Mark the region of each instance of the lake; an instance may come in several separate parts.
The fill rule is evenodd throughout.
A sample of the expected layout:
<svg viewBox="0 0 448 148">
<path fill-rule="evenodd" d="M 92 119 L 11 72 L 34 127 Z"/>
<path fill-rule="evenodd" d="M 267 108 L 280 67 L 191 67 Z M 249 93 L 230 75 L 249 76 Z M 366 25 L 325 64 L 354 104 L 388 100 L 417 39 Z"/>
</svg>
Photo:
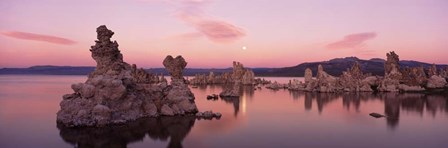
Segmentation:
<svg viewBox="0 0 448 148">
<path fill-rule="evenodd" d="M 263 88 L 256 90 L 245 86 L 243 95 L 239 98 L 230 99 L 207 100 L 206 96 L 212 94 L 219 94 L 223 88 L 219 86 L 212 86 L 191 88 L 196 98 L 196 104 L 200 111 L 212 110 L 224 114 L 220 120 L 197 120 L 191 117 L 170 117 L 155 119 L 143 119 L 123 125 L 97 129 L 93 128 L 77 128 L 73 129 L 59 128 L 56 123 L 56 115 L 63 94 L 72 93 L 70 86 L 72 83 L 85 82 L 87 76 L 10 75 L 0 75 L 0 148 L 37 147 L 131 147 L 137 148 L 150 147 L 187 147 L 196 148 L 219 147 L 225 148 L 232 147 L 368 147 L 426 147 L 431 148 L 446 147 L 448 139 L 448 96 L 436 95 L 385 93 L 374 94 L 370 93 L 319 94 L 281 90 L 276 91 Z M 384 114 L 388 118 L 374 118 L 368 115 L 373 112 Z M 285 83 L 291 78 L 266 78 L 266 79 Z"/>
</svg>

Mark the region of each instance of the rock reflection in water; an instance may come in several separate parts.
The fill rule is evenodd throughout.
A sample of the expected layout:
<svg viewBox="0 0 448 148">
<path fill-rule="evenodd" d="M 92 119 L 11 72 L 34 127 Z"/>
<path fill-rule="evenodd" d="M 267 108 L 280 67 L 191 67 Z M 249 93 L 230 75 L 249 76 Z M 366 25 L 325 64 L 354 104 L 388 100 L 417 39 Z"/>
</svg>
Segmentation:
<svg viewBox="0 0 448 148">
<path fill-rule="evenodd" d="M 240 96 L 242 97 L 220 97 L 223 101 L 229 104 L 232 104 L 234 109 L 234 117 L 237 117 L 239 113 L 240 109 L 240 103 L 242 100 L 243 99 L 252 99 L 254 95 L 255 91 L 255 87 L 253 86 L 242 86 L 240 89 Z M 223 87 L 230 87 L 228 86 L 222 86 L 224 90 L 225 88 Z M 243 111 L 244 113 L 244 108 Z"/>
<path fill-rule="evenodd" d="M 152 139 L 164 141 L 170 139 L 169 143 L 167 147 L 182 147 L 182 141 L 187 136 L 194 124 L 196 119 L 194 116 L 181 116 L 177 117 L 146 118 L 141 119 L 121 125 L 105 126 L 107 127 L 95 128 L 87 127 L 71 128 L 58 124 L 58 128 L 60 131 L 61 138 L 66 142 L 80 148 L 95 147 L 126 147 L 130 143 L 143 140 L 146 134 Z"/>
<path fill-rule="evenodd" d="M 442 95 L 431 95 L 412 93 L 399 94 L 397 93 L 389 93 L 385 94 L 378 94 L 377 96 L 383 100 L 385 105 L 385 113 L 387 117 L 388 115 L 387 122 L 391 129 L 395 129 L 398 125 L 400 116 L 400 111 L 405 111 L 418 113 L 423 116 L 425 109 L 435 117 L 436 111 L 443 111 L 448 112 L 447 107 L 447 98 Z"/>
<path fill-rule="evenodd" d="M 240 97 L 221 97 L 221 100 L 225 101 L 227 103 L 233 104 L 234 110 L 234 115 L 236 118 L 239 112 L 240 106 Z"/>
<path fill-rule="evenodd" d="M 331 102 L 336 100 L 340 97 L 338 94 L 332 93 L 318 93 L 304 92 L 304 97 L 305 103 L 304 101 L 305 109 L 307 110 L 311 110 L 312 108 L 312 101 L 313 99 L 316 100 L 317 105 L 319 113 L 321 113 L 323 110 L 326 104 L 332 103 Z"/>
<path fill-rule="evenodd" d="M 312 110 L 314 99 L 317 104 L 317 109 L 320 114 L 323 111 L 326 105 L 338 99 L 342 99 L 342 106 L 348 110 L 353 107 L 355 111 L 359 111 L 361 107 L 361 103 L 366 101 L 373 100 L 381 100 L 384 104 L 384 113 L 387 117 L 386 120 L 387 124 L 390 129 L 395 129 L 399 124 L 400 115 L 400 111 L 405 111 L 419 113 L 422 117 L 425 111 L 425 110 L 433 116 L 435 116 L 437 112 L 441 111 L 448 112 L 448 104 L 447 97 L 443 94 L 431 94 L 433 95 L 414 93 L 379 93 L 375 94 L 369 93 L 321 93 L 305 92 L 291 91 L 289 93 L 294 100 L 298 100 L 300 98 L 304 98 L 304 106 L 305 110 Z"/>
</svg>

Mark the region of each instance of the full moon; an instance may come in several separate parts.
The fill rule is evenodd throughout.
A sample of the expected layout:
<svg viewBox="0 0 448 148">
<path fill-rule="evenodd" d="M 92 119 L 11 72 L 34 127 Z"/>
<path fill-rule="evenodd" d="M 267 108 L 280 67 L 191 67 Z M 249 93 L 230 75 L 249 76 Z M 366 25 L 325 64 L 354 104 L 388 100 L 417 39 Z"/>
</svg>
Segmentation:
<svg viewBox="0 0 448 148">
<path fill-rule="evenodd" d="M 243 46 L 242 49 L 245 50 L 248 48 L 245 46 Z"/>
</svg>

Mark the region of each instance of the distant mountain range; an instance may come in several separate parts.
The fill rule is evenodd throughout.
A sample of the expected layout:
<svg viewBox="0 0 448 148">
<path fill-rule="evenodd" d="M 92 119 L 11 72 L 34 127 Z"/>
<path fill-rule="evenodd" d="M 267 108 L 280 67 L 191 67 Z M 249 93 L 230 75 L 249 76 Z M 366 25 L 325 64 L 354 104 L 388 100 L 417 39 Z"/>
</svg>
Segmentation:
<svg viewBox="0 0 448 148">
<path fill-rule="evenodd" d="M 254 72 L 256 76 L 275 76 L 302 77 L 306 68 L 311 68 L 314 74 L 316 74 L 318 65 L 321 64 L 326 72 L 332 75 L 337 76 L 341 75 L 343 71 L 349 69 L 357 60 L 361 66 L 362 71 L 365 73 L 370 73 L 374 75 L 384 75 L 384 65 L 385 59 L 375 58 L 369 60 L 365 60 L 354 57 L 347 57 L 345 58 L 338 58 L 332 59 L 328 61 L 314 62 L 309 62 L 290 67 L 278 68 L 251 68 Z M 89 66 L 56 66 L 46 65 L 44 66 L 34 66 L 27 68 L 4 68 L 0 69 L 0 75 L 11 74 L 19 74 L 42 75 L 86 75 L 93 71 L 94 71 L 95 67 Z M 211 70 L 215 73 L 220 73 L 229 72 L 233 70 L 230 68 L 217 69 L 203 68 L 186 68 L 183 75 L 189 76 L 193 76 L 196 74 L 208 74 Z M 416 67 L 421 65 L 427 68 L 433 64 L 416 61 L 402 60 L 401 59 L 400 64 L 401 68 L 408 67 Z M 163 68 L 152 68 L 144 70 L 154 73 L 168 75 L 168 72 Z M 448 65 L 444 64 L 435 65 L 440 69 L 441 68 L 447 67 Z"/>
</svg>

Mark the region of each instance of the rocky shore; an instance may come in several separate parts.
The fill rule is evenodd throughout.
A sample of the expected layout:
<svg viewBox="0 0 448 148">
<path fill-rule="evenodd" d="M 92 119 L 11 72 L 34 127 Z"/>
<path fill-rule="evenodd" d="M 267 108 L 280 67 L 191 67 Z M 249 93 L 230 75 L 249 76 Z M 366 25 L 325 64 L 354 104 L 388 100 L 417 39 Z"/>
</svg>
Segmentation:
<svg viewBox="0 0 448 148">
<path fill-rule="evenodd" d="M 319 64 L 317 72 L 314 79 L 311 69 L 307 68 L 305 71 L 304 82 L 296 80 L 292 80 L 287 84 L 282 84 L 275 82 L 266 86 L 266 88 L 273 89 L 285 89 L 301 91 L 330 93 L 335 92 L 417 92 L 440 91 L 448 90 L 447 78 L 448 80 L 448 68 L 438 70 L 435 65 L 425 71 L 424 66 L 416 67 L 409 67 L 401 68 L 399 64 L 399 56 L 393 51 L 386 54 L 387 58 L 384 66 L 385 72 L 384 77 L 380 76 L 373 76 L 370 74 L 365 74 L 362 72 L 360 64 L 356 62 L 350 69 L 348 69 L 339 77 L 332 76 L 325 72 L 323 67 Z"/>
</svg>

